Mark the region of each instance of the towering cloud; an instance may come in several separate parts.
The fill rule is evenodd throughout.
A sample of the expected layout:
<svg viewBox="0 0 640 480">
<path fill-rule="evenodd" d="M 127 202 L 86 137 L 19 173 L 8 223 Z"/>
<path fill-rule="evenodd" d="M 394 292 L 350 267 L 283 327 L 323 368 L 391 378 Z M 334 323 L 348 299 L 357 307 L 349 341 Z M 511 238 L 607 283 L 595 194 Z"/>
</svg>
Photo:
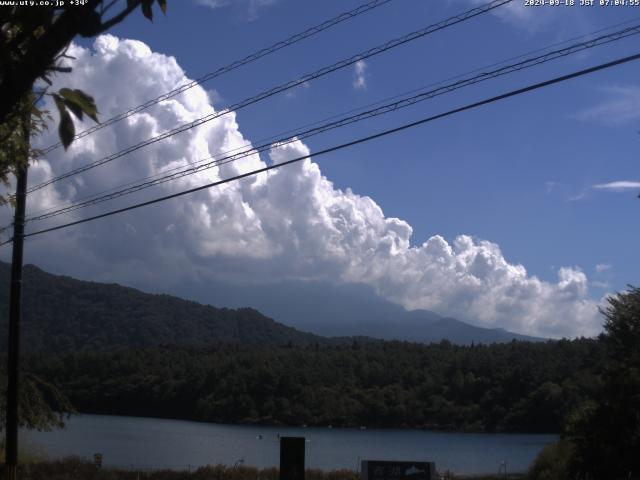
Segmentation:
<svg viewBox="0 0 640 480">
<path fill-rule="evenodd" d="M 436 235 L 419 246 L 410 246 L 412 227 L 401 219 L 387 217 L 373 199 L 334 187 L 311 159 L 298 164 L 135 211 L 34 238 L 28 245 L 29 260 L 69 274 L 167 289 L 184 281 L 223 281 L 241 284 L 288 280 L 368 283 L 382 296 L 410 308 L 425 308 L 488 326 L 498 326 L 524 333 L 554 336 L 594 335 L 602 325 L 595 302 L 588 298 L 587 277 L 577 268 L 560 268 L 557 283 L 544 282 L 528 274 L 523 266 L 508 263 L 496 244 L 463 234 L 450 241 Z M 58 84 L 83 89 L 95 95 L 103 119 L 188 81 L 175 59 L 152 51 L 142 42 L 101 36 L 91 49 L 72 47 L 74 73 L 57 79 Z M 28 201 L 31 212 L 74 200 L 117 185 L 163 172 L 246 144 L 232 112 L 212 122 L 140 150 L 124 158 L 38 192 Z M 197 87 L 74 143 L 67 153 L 57 150 L 32 168 L 31 183 L 40 182 L 183 123 L 214 112 L 206 91 Z M 307 146 L 298 140 L 288 145 L 274 145 L 266 159 L 255 155 L 166 184 L 115 202 L 110 207 L 185 189 L 310 152 Z M 76 219 L 99 210 L 81 211 L 57 219 L 55 223 Z M 54 130 L 42 136 L 42 145 L 56 141 Z M 9 221 L 9 210 L 3 210 L 1 221 Z"/>
</svg>

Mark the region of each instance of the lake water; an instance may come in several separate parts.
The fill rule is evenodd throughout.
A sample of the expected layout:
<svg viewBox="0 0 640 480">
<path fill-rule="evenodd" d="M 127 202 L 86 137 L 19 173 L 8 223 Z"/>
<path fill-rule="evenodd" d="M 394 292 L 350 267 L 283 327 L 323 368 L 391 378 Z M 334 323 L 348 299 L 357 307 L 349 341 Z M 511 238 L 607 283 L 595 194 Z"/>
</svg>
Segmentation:
<svg viewBox="0 0 640 480">
<path fill-rule="evenodd" d="M 415 430 L 349 429 L 242 426 L 147 418 L 92 415 L 77 415 L 68 420 L 66 429 L 50 432 L 21 432 L 21 446 L 44 453 L 50 458 L 74 455 L 90 458 L 97 452 L 103 453 L 103 465 L 141 470 L 166 468 L 177 469 L 190 469 L 209 464 L 234 465 L 239 462 L 249 466 L 266 467 L 279 466 L 279 436 L 304 436 L 307 440 L 306 467 L 328 470 L 343 468 L 359 470 L 360 459 L 391 460 L 435 461 L 437 470 L 443 471 L 447 469 L 459 474 L 482 473 L 497 473 L 502 462 L 506 462 L 509 472 L 524 472 L 540 450 L 547 444 L 558 438 L 554 435 L 446 433 Z"/>
</svg>

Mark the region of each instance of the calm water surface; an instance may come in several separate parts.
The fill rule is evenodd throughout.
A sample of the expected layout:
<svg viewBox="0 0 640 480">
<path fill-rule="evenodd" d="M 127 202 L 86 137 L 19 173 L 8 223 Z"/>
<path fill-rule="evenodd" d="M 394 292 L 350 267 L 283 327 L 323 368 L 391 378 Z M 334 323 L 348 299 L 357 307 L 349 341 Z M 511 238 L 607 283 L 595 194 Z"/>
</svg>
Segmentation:
<svg viewBox="0 0 640 480">
<path fill-rule="evenodd" d="M 234 465 L 239 462 L 249 466 L 266 467 L 277 466 L 279 461 L 279 436 L 303 436 L 307 439 L 306 460 L 308 468 L 331 469 L 345 468 L 358 470 L 360 459 L 435 461 L 439 471 L 447 469 L 457 473 L 496 473 L 502 461 L 506 462 L 509 472 L 525 471 L 539 451 L 547 444 L 556 440 L 556 435 L 448 433 L 410 430 L 272 427 L 241 426 L 146 418 L 92 415 L 78 415 L 69 419 L 65 430 L 49 432 L 22 432 L 21 442 L 27 447 L 44 453 L 50 458 L 74 455 L 90 458 L 97 452 L 103 453 L 103 465 L 137 469 L 187 469 L 209 464 Z"/>
</svg>

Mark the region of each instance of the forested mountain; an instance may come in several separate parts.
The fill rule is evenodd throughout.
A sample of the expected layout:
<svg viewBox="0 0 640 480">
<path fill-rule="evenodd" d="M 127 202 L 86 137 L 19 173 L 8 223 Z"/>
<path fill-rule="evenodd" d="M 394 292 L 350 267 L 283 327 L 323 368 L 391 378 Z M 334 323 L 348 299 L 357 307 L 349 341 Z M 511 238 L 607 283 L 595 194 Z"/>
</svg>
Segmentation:
<svg viewBox="0 0 640 480">
<path fill-rule="evenodd" d="M 52 275 L 32 265 L 26 265 L 24 271 L 22 339 L 26 351 L 56 351 L 100 350 L 127 347 L 140 347 L 170 344 L 202 346 L 214 343 L 236 343 L 254 345 L 281 345 L 292 343 L 296 345 L 350 343 L 351 338 L 327 338 L 319 335 L 350 337 L 357 336 L 359 341 L 367 341 L 363 336 L 429 343 L 446 339 L 458 344 L 507 342 L 513 339 L 538 340 L 498 329 L 480 328 L 426 311 L 408 312 L 399 306 L 374 296 L 372 292 L 360 286 L 337 288 L 325 285 L 319 292 L 330 294 L 331 301 L 319 294 L 311 295 L 315 287 L 307 284 L 290 285 L 292 293 L 284 297 L 273 296 L 281 312 L 287 311 L 287 323 L 296 329 L 275 321 L 252 308 L 217 308 L 172 296 L 151 294 L 119 285 L 83 281 L 64 276 Z M 6 348 L 6 328 L 1 327 L 7 322 L 10 266 L 0 261 L 0 352 Z M 209 291 L 233 297 L 233 291 L 223 287 L 210 286 Z M 314 330 L 317 334 L 306 333 L 297 329 Z M 248 286 L 247 293 L 256 291 Z"/>
<path fill-rule="evenodd" d="M 426 345 L 397 342 L 383 342 L 334 346 L 257 347 L 234 345 L 201 348 L 170 346 L 114 352 L 85 352 L 52 356 L 33 356 L 24 361 L 34 373 L 57 384 L 80 412 L 177 418 L 228 423 L 400 427 L 477 431 L 559 432 L 566 414 L 590 397 L 598 381 L 597 370 L 601 364 L 601 347 L 595 339 L 540 343 L 518 342 L 491 345 L 455 346 L 448 342 Z"/>
<path fill-rule="evenodd" d="M 293 329 L 277 322 L 252 309 L 220 309 L 170 296 L 149 294 L 115 284 L 105 284 L 77 280 L 70 277 L 51 275 L 32 265 L 25 265 L 24 270 L 22 332 L 23 348 L 28 351 L 46 351 L 50 352 L 109 349 L 127 347 L 141 347 L 168 344 L 195 345 L 209 345 L 213 343 L 238 343 L 250 345 L 271 345 L 325 343 L 328 339 Z M 0 262 L 0 350 L 6 350 L 6 341 L 10 268 L 8 264 Z"/>
</svg>

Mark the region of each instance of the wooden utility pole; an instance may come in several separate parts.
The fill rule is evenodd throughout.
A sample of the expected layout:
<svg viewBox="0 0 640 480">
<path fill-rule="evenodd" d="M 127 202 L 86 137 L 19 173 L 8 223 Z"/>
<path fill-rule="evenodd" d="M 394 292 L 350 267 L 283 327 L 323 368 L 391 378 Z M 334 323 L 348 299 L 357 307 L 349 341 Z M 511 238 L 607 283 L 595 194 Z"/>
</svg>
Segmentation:
<svg viewBox="0 0 640 480">
<path fill-rule="evenodd" d="M 22 283 L 24 230 L 25 219 L 27 176 L 29 157 L 30 114 L 28 114 L 22 127 L 25 142 L 24 157 L 16 162 L 16 201 L 13 230 L 10 294 L 7 373 L 8 377 L 6 406 L 5 473 L 6 480 L 17 480 L 18 450 L 18 404 L 19 370 L 20 330 Z"/>
</svg>

